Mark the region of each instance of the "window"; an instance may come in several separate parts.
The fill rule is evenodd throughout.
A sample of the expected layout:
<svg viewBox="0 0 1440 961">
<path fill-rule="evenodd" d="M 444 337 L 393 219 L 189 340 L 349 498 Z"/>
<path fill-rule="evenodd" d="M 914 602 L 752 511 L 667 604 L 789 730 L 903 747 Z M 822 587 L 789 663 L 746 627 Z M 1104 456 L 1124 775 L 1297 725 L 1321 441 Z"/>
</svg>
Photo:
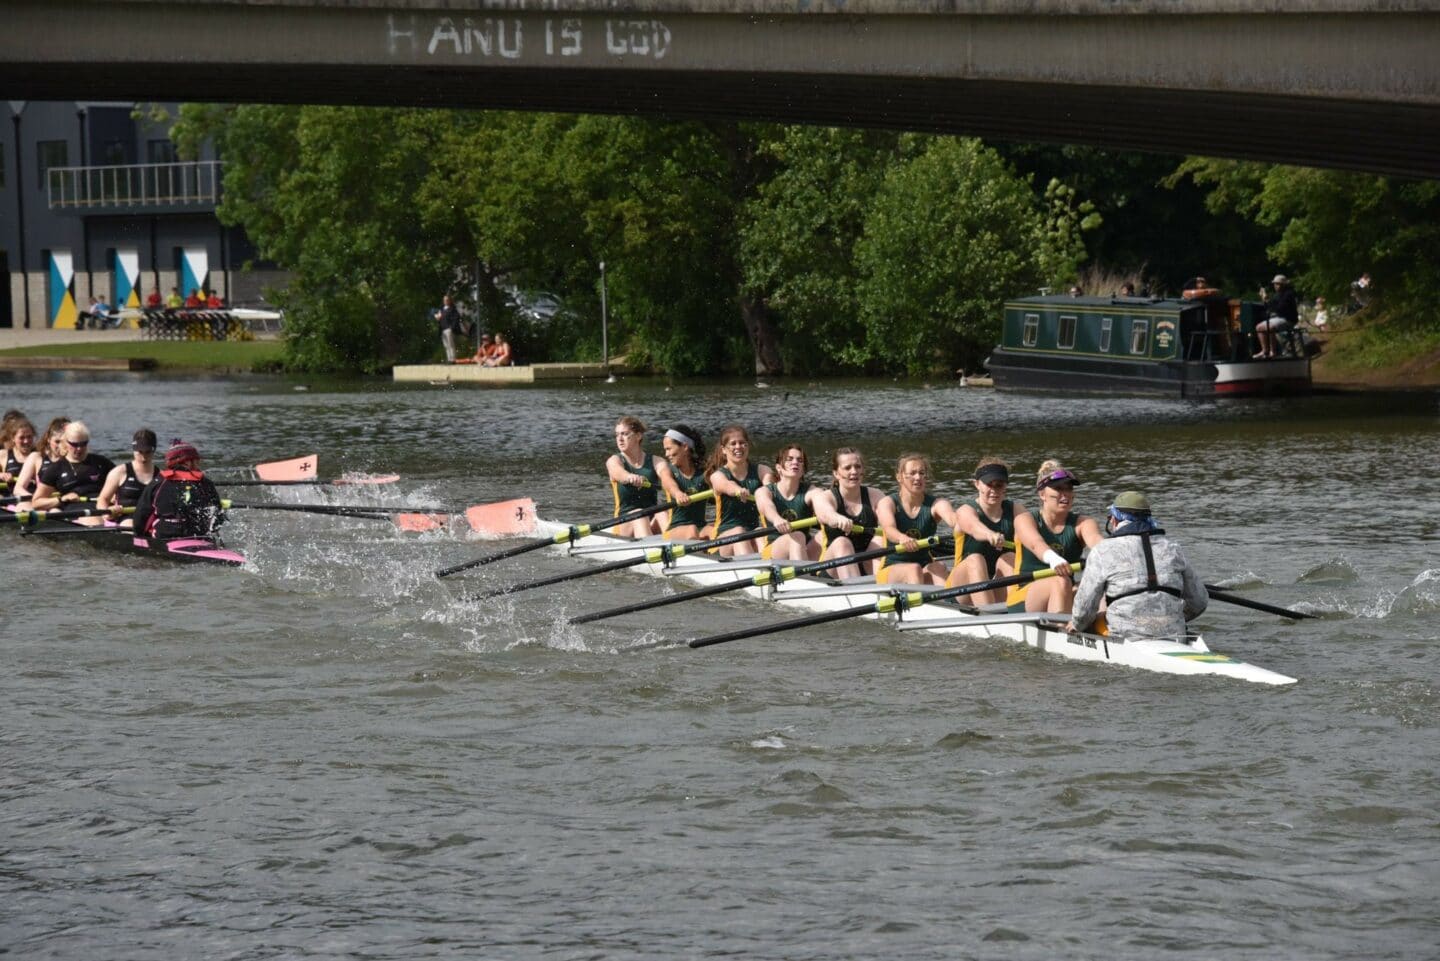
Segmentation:
<svg viewBox="0 0 1440 961">
<path fill-rule="evenodd" d="M 1098 348 L 1101 353 L 1110 353 L 1113 324 L 1113 319 L 1109 317 L 1104 317 L 1101 322 L 1099 342 Z"/>
<path fill-rule="evenodd" d="M 42 190 L 46 188 L 49 169 L 53 167 L 63 167 L 68 165 L 68 142 L 63 140 L 37 141 L 37 153 L 38 187 Z"/>
<path fill-rule="evenodd" d="M 1059 325 L 1057 337 L 1057 346 L 1061 349 L 1073 349 L 1076 339 L 1077 317 L 1072 315 L 1062 315 L 1059 319 Z"/>
<path fill-rule="evenodd" d="M 1149 319 L 1134 319 L 1131 325 L 1131 354 L 1138 355 L 1147 355 L 1149 347 Z"/>
<path fill-rule="evenodd" d="M 1038 338 L 1039 317 L 1038 314 L 1025 314 L 1022 345 L 1028 347 L 1032 347 L 1036 345 Z"/>
<path fill-rule="evenodd" d="M 147 141 L 147 162 L 153 164 L 178 162 L 178 155 L 175 144 L 167 139 L 156 139 Z"/>
<path fill-rule="evenodd" d="M 124 141 L 116 139 L 106 140 L 101 150 L 100 163 L 104 165 L 123 165 L 127 163 L 126 148 Z"/>
</svg>

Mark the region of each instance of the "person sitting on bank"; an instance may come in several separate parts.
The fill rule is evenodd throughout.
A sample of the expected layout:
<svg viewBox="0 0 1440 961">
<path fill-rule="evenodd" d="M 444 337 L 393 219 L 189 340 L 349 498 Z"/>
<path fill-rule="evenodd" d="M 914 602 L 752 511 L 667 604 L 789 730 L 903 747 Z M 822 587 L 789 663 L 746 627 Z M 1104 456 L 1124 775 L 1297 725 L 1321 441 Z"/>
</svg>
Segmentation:
<svg viewBox="0 0 1440 961">
<path fill-rule="evenodd" d="M 158 287 L 152 289 L 145 302 L 145 306 L 150 309 L 158 309 L 164 306 L 164 302 L 162 296 Z"/>
<path fill-rule="evenodd" d="M 204 301 L 201 296 L 198 288 L 192 290 L 190 294 L 184 301 L 183 306 L 190 309 L 198 309 L 204 306 Z"/>
<path fill-rule="evenodd" d="M 506 367 L 514 365 L 513 349 L 505 334 L 502 332 L 498 332 L 494 335 L 495 345 L 494 353 L 487 361 L 483 362 L 483 366 L 492 367 Z"/>
<path fill-rule="evenodd" d="M 226 518 L 216 486 L 200 470 L 200 454 L 194 446 L 176 438 L 166 452 L 165 466 L 141 492 L 133 517 L 134 530 L 146 536 L 160 538 L 214 537 Z"/>
<path fill-rule="evenodd" d="M 477 365 L 486 365 L 489 360 L 493 357 L 496 351 L 496 347 L 493 336 L 488 333 L 482 333 L 473 359 Z"/>
<path fill-rule="evenodd" d="M 1204 585 L 1176 542 L 1168 538 L 1155 521 L 1148 498 L 1142 492 L 1128 491 L 1118 494 L 1108 511 L 1106 539 L 1091 548 L 1065 631 L 1073 633 L 1090 629 L 1097 619 L 1102 598 L 1106 603 L 1106 632 L 1130 639 L 1145 638 L 1183 639 L 1186 634 L 1186 623 L 1205 611 L 1209 598 Z"/>
<path fill-rule="evenodd" d="M 170 292 L 165 301 L 165 306 L 172 310 L 181 308 L 184 304 L 184 300 L 180 294 L 177 287 L 172 286 Z"/>
<path fill-rule="evenodd" d="M 1253 359 L 1272 359 L 1278 356 L 1281 335 L 1295 328 L 1299 323 L 1298 299 L 1287 277 L 1282 274 L 1276 274 L 1272 281 L 1275 292 L 1274 300 L 1270 299 L 1264 289 L 1260 291 L 1262 299 L 1268 306 L 1269 318 L 1256 325 L 1256 335 L 1260 348 Z"/>
<path fill-rule="evenodd" d="M 76 329 L 84 329 L 88 320 L 92 329 L 102 329 L 107 327 L 111 308 L 103 299 L 92 296 L 87 310 L 79 314 L 76 324 Z"/>
</svg>

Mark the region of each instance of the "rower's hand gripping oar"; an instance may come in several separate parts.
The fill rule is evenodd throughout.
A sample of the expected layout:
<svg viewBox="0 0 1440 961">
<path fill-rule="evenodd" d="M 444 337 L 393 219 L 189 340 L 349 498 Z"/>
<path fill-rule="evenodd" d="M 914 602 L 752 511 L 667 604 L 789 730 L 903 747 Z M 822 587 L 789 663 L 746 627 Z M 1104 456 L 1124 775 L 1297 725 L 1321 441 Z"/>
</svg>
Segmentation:
<svg viewBox="0 0 1440 961">
<path fill-rule="evenodd" d="M 844 610 L 828 612 L 770 625 L 740 630 L 685 641 L 689 648 L 700 648 L 761 635 L 780 632 L 878 613 L 901 613 L 905 610 L 931 602 L 1057 576 L 1055 568 L 1046 568 L 1039 571 L 944 589 L 940 591 L 898 593 L 869 604 Z M 1080 561 L 1070 564 L 1071 573 L 1078 572 L 1084 566 Z"/>
<path fill-rule="evenodd" d="M 551 537 L 534 540 L 503 551 L 478 558 L 435 571 L 435 576 L 442 578 L 470 569 L 551 546 L 564 544 L 585 537 L 591 533 L 615 527 L 628 522 L 673 509 L 678 505 L 667 502 L 618 516 L 590 523 L 573 526 Z M 690 497 L 691 503 L 712 498 L 715 492 L 707 490 Z"/>
<path fill-rule="evenodd" d="M 569 625 L 583 624 L 624 614 L 657 608 L 693 599 L 713 596 L 753 586 L 775 585 L 802 575 L 817 573 L 901 551 L 901 545 L 890 546 L 803 565 L 773 566 L 748 578 L 741 578 L 733 582 L 703 587 L 669 596 L 591 613 L 579 615 L 568 620 Z M 916 541 L 917 549 L 932 547 L 940 543 L 941 537 L 932 537 Z"/>
<path fill-rule="evenodd" d="M 462 601 L 483 600 L 633 567 L 648 563 L 669 565 L 678 558 L 741 542 L 778 533 L 777 527 L 770 526 L 697 543 L 674 543 L 647 550 L 639 556 L 542 579 L 461 597 Z M 801 530 L 816 526 L 819 522 L 817 518 L 807 518 L 790 523 L 790 530 Z"/>
<path fill-rule="evenodd" d="M 1293 619 L 1308 619 L 1317 618 L 1317 615 L 1292 610 L 1252 600 L 1230 593 L 1226 589 L 1206 584 L 1206 591 L 1212 599 L 1237 606 L 1244 607 Z"/>
</svg>

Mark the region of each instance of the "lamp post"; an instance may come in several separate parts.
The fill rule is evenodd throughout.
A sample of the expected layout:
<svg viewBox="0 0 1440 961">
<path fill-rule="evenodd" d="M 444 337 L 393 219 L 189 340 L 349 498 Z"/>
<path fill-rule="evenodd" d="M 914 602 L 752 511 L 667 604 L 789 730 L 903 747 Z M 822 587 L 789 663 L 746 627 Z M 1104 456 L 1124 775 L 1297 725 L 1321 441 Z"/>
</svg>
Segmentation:
<svg viewBox="0 0 1440 961">
<path fill-rule="evenodd" d="M 608 320 L 605 263 L 603 259 L 599 263 L 601 287 L 602 327 L 602 365 L 607 375 L 609 374 L 608 351 Z"/>
<path fill-rule="evenodd" d="M 26 106 L 27 101 L 9 101 L 14 129 L 16 157 L 15 168 L 19 258 L 22 277 L 24 308 L 24 326 L 27 330 L 31 325 L 30 291 L 26 244 L 26 236 L 24 212 L 24 182 L 22 166 L 21 123 L 21 115 Z"/>
</svg>

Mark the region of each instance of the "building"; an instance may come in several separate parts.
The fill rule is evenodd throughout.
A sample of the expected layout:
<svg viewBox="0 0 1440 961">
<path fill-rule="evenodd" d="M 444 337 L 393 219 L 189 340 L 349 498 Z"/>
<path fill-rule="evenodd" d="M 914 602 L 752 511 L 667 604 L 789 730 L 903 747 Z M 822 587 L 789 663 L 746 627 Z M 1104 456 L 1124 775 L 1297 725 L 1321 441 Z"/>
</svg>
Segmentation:
<svg viewBox="0 0 1440 961">
<path fill-rule="evenodd" d="M 221 197 L 222 164 L 208 145 L 200 159 L 180 162 L 165 121 L 154 119 L 136 103 L 8 101 L 9 124 L 0 123 L 0 272 L 9 282 L 0 285 L 0 326 L 73 328 L 92 295 L 119 307 L 141 305 L 155 288 L 166 297 L 174 287 L 183 298 L 195 290 L 216 293 L 228 304 L 258 303 L 265 287 L 283 282 L 284 276 L 265 268 L 243 273 L 240 266 L 255 259 L 255 251 L 241 229 L 222 226 L 214 214 Z M 178 104 L 159 104 L 173 116 Z"/>
</svg>

